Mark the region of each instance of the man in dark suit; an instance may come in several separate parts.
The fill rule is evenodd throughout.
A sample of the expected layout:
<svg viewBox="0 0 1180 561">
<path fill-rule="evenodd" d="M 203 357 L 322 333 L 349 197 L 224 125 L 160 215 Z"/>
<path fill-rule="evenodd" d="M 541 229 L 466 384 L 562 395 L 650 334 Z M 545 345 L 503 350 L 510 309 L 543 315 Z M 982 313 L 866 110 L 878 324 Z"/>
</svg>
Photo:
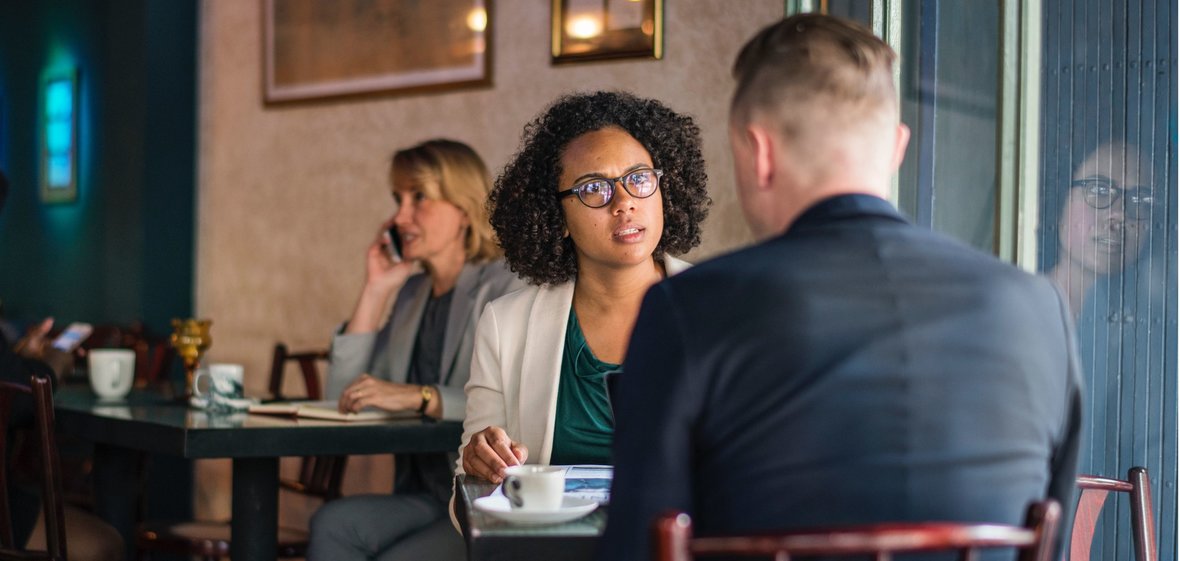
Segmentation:
<svg viewBox="0 0 1180 561">
<path fill-rule="evenodd" d="M 700 265 L 653 287 L 646 297 L 628 351 L 616 401 L 615 473 L 609 522 L 597 557 L 602 560 L 648 559 L 652 519 L 669 508 L 689 512 L 698 534 L 742 533 L 887 521 L 960 521 L 1022 524 L 1028 505 L 1049 495 L 1070 511 L 1080 423 L 1079 376 L 1068 309 L 1049 282 L 909 222 L 885 200 L 908 139 L 892 81 L 893 50 L 861 26 L 827 16 L 806 13 L 766 27 L 744 47 L 736 62 L 730 129 L 740 201 L 759 244 Z"/>
</svg>

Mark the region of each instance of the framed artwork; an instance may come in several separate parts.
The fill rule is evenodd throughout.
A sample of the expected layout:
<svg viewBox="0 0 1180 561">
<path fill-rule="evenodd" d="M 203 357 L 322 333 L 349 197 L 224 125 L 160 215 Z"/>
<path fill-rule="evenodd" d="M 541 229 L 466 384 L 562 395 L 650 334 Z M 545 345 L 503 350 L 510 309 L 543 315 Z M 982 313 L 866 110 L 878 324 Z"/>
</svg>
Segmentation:
<svg viewBox="0 0 1180 561">
<path fill-rule="evenodd" d="M 46 74 L 41 82 L 40 103 L 40 190 L 41 200 L 46 203 L 66 203 L 75 201 L 77 197 L 77 152 L 78 135 L 77 70 L 70 68 Z"/>
<path fill-rule="evenodd" d="M 276 102 L 397 91 L 418 91 L 490 84 L 490 66 L 491 0 L 332 0 L 265 0 L 265 101 Z"/>
<path fill-rule="evenodd" d="M 552 62 L 558 64 L 588 60 L 596 60 L 634 57 L 661 59 L 663 54 L 663 0 L 552 0 Z"/>
</svg>

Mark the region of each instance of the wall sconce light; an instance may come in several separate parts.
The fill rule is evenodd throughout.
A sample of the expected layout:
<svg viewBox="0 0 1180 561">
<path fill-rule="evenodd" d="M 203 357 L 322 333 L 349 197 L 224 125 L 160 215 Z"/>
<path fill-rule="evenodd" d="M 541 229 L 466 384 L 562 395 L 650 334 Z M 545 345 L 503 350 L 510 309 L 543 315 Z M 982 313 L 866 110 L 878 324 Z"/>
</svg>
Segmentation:
<svg viewBox="0 0 1180 561">
<path fill-rule="evenodd" d="M 77 197 L 77 176 L 78 110 L 77 70 L 71 68 L 63 71 L 48 73 L 42 81 L 41 100 L 40 184 L 42 201 L 48 203 L 74 202 Z"/>
</svg>

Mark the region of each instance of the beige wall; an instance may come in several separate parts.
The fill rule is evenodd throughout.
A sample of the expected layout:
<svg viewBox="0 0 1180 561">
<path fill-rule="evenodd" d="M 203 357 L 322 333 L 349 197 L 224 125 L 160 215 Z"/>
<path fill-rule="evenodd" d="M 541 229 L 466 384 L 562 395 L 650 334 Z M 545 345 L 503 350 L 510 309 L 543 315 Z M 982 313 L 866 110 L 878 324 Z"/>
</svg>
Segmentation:
<svg viewBox="0 0 1180 561">
<path fill-rule="evenodd" d="M 441 93 L 351 99 L 272 107 L 262 105 L 261 3 L 238 0 L 204 0 L 201 17 L 196 307 L 199 315 L 214 319 L 211 359 L 246 364 L 248 393 L 263 394 L 272 344 L 279 339 L 295 347 L 327 346 L 331 329 L 349 313 L 362 279 L 364 249 L 391 208 L 385 179 L 390 152 L 427 138 L 444 136 L 466 141 L 482 154 L 495 174 L 515 151 L 522 126 L 557 95 L 574 90 L 623 89 L 662 100 L 676 110 L 693 115 L 702 129 L 713 205 L 701 247 L 688 257 L 697 260 L 748 242 L 749 237 L 734 196 L 726 130 L 726 112 L 731 86 L 729 68 L 740 45 L 757 29 L 783 16 L 783 0 L 665 0 L 665 59 L 604 62 L 555 67 L 549 63 L 549 2 L 545 0 L 496 0 L 493 12 L 493 87 Z M 208 461 L 198 468 L 198 514 L 228 517 L 228 465 Z M 374 466 L 355 462 L 349 466 L 349 488 L 389 485 L 389 464 Z M 302 514 L 287 508 L 286 518 L 302 518 Z"/>
</svg>

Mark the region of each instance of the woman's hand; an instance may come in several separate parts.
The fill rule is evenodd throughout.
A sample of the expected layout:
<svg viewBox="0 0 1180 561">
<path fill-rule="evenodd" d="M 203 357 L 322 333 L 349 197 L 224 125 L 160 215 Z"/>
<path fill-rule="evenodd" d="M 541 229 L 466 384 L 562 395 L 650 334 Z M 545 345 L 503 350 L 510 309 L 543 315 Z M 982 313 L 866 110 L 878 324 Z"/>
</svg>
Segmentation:
<svg viewBox="0 0 1180 561">
<path fill-rule="evenodd" d="M 463 468 L 466 473 L 498 484 L 502 482 L 505 469 L 510 466 L 523 464 L 528 456 L 528 450 L 525 445 L 511 440 L 501 427 L 488 427 L 473 435 L 462 451 Z"/>
<path fill-rule="evenodd" d="M 391 241 L 388 236 L 388 229 L 394 226 L 392 218 L 383 224 L 375 239 L 370 245 L 366 254 L 366 290 L 374 290 L 388 294 L 392 293 L 402 286 L 414 270 L 414 266 L 412 262 L 404 260 L 394 261 L 390 254 L 389 248 Z"/>
<path fill-rule="evenodd" d="M 396 383 L 377 379 L 365 373 L 352 382 L 342 393 L 338 403 L 339 411 L 343 413 L 357 412 L 366 407 L 370 406 L 389 411 L 416 411 L 420 407 L 422 399 L 421 387 L 417 385 Z"/>
<path fill-rule="evenodd" d="M 377 236 L 367 249 L 366 256 L 366 275 L 365 282 L 353 313 L 346 328 L 345 333 L 370 333 L 378 330 L 380 322 L 388 308 L 389 299 L 403 286 L 415 269 L 415 265 L 408 261 L 394 261 L 389 255 L 387 229 L 393 225 L 393 217 L 383 224 Z"/>
</svg>

